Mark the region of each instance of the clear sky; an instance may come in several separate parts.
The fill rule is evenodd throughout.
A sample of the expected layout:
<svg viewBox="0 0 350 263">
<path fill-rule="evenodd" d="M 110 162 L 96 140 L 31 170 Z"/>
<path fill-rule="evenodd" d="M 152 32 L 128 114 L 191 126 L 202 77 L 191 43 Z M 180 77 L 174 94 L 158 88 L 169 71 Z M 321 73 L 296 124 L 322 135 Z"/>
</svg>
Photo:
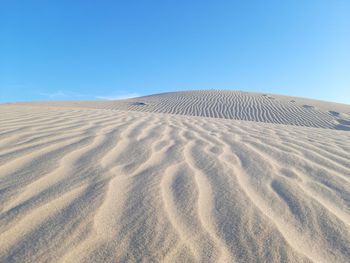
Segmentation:
<svg viewBox="0 0 350 263">
<path fill-rule="evenodd" d="M 300 96 L 347 103 L 350 104 L 350 0 L 278 0 L 184 1 L 150 1 L 90 1 L 86 0 L 32 1 L 1 0 L 0 5 L 0 102 L 12 102 L 16 101 L 117 98 L 188 89 L 230 89 L 273 93 Z"/>
</svg>

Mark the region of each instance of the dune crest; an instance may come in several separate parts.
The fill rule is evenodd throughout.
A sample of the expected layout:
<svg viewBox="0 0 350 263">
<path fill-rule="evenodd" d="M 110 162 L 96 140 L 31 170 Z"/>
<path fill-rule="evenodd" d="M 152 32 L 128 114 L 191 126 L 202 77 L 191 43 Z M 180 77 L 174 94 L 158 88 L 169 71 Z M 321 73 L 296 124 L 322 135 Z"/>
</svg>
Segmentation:
<svg viewBox="0 0 350 263">
<path fill-rule="evenodd" d="M 103 109 L 163 113 L 205 117 L 230 119 L 301 126 L 342 130 L 350 130 L 350 105 L 341 104 L 294 97 L 237 91 L 223 90 L 199 90 L 197 91 L 185 91 L 164 93 L 125 100 L 109 101 L 80 101 L 40 103 L 38 105 L 54 105 L 70 107 L 77 107 Z"/>
<path fill-rule="evenodd" d="M 301 106 L 306 102 L 287 102 L 290 98 L 271 98 L 261 95 L 238 95 L 237 91 L 214 97 L 210 92 L 151 96 L 121 101 L 95 102 L 61 102 L 26 104 L 0 105 L 0 262 L 349 262 L 350 251 L 350 132 L 346 130 L 347 107 L 342 105 L 332 110 L 329 105 L 315 105 L 313 109 Z M 240 102 L 233 96 L 241 96 Z M 342 124 L 333 120 L 343 120 Z"/>
</svg>

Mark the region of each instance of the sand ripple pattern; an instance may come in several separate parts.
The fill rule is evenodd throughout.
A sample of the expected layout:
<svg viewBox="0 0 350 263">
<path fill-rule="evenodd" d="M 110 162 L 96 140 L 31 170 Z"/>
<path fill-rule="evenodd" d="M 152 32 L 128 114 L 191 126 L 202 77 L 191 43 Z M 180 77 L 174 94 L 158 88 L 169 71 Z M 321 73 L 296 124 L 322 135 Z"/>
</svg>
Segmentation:
<svg viewBox="0 0 350 263">
<path fill-rule="evenodd" d="M 310 127 L 325 128 L 350 131 L 350 106 L 348 105 L 324 102 L 301 98 L 295 98 L 277 95 L 260 94 L 256 93 L 238 91 L 220 90 L 200 90 L 196 91 L 188 91 L 164 93 L 126 100 L 116 101 L 100 101 L 88 102 L 84 101 L 68 102 L 58 102 L 59 106 L 77 107 L 135 111 L 165 113 L 216 118 L 220 118 L 240 120 Z M 54 102 L 50 102 L 49 105 L 54 105 Z"/>
<path fill-rule="evenodd" d="M 336 130 L 164 114 L 61 107 L 1 105 L 0 114 L 0 262 L 349 262 L 350 252 L 350 132 Z M 287 121 L 286 117 L 255 115 L 254 111 L 237 109 L 237 114 L 245 118 L 271 119 L 277 122 Z M 225 112 L 214 108 L 203 109 L 211 116 Z M 321 118 L 311 123 L 327 125 L 327 117 Z M 194 107 L 191 111 L 200 113 L 200 106 L 189 105 L 184 108 Z M 256 103 L 249 100 L 243 103 Z"/>
</svg>

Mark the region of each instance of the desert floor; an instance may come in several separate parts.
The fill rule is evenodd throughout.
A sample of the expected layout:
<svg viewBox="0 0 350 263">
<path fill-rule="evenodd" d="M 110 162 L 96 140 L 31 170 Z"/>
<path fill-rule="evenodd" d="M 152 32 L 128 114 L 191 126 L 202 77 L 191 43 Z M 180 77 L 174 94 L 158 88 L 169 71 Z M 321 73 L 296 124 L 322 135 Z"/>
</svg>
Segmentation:
<svg viewBox="0 0 350 263">
<path fill-rule="evenodd" d="M 120 101 L 89 101 L 0 104 L 0 262 L 349 262 L 350 256 L 350 106 L 298 98 L 233 91 L 195 91 L 168 93 Z"/>
</svg>

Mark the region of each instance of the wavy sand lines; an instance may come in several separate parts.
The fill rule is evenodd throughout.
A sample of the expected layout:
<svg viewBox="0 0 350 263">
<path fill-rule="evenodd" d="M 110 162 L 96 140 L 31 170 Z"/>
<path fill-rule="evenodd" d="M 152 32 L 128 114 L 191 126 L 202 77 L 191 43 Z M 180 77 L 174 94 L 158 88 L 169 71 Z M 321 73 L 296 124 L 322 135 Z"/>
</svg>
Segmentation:
<svg viewBox="0 0 350 263">
<path fill-rule="evenodd" d="M 144 97 L 144 104 L 133 104 L 131 110 L 117 108 L 131 102 L 107 102 L 111 110 L 97 109 L 106 105 L 101 102 L 85 107 L 83 101 L 73 106 L 67 101 L 50 105 L 0 105 L 0 125 L 0 262 L 330 262 L 346 262 L 350 256 L 350 133 L 330 125 L 333 119 L 320 106 L 297 108 L 298 102 L 286 105 L 282 98 L 239 93 L 193 92 Z M 155 113 L 138 109 L 145 106 Z M 291 117 L 296 121 L 286 125 Z"/>
</svg>

